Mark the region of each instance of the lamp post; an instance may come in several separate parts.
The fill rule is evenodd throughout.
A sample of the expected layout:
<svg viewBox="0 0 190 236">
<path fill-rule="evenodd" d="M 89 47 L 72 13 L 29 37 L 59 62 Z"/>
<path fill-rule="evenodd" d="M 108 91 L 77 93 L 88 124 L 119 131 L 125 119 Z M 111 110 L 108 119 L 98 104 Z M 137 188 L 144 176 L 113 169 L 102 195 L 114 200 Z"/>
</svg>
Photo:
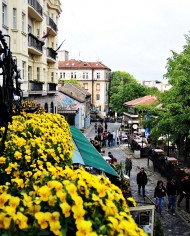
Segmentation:
<svg viewBox="0 0 190 236">
<path fill-rule="evenodd" d="M 129 129 L 129 133 L 131 136 L 131 130 L 132 120 L 128 120 Z"/>
<path fill-rule="evenodd" d="M 0 144 L 0 155 L 2 155 L 5 147 L 5 142 L 8 130 L 8 122 L 12 123 L 13 108 L 13 106 L 16 111 L 17 116 L 20 112 L 22 96 L 22 91 L 20 87 L 20 85 L 23 81 L 20 76 L 20 72 L 17 66 L 17 61 L 13 58 L 12 53 L 10 50 L 10 36 L 6 35 L 3 35 L 1 31 L 0 32 L 0 67 L 1 71 L 0 86 L 0 127 L 5 127 L 5 128 Z M 9 42 L 8 46 L 7 43 L 5 39 L 5 36 Z"/>
<path fill-rule="evenodd" d="M 141 152 L 141 156 L 142 158 L 143 148 L 143 141 L 145 129 L 143 127 L 141 130 L 142 138 L 141 142 L 142 140 Z"/>
</svg>

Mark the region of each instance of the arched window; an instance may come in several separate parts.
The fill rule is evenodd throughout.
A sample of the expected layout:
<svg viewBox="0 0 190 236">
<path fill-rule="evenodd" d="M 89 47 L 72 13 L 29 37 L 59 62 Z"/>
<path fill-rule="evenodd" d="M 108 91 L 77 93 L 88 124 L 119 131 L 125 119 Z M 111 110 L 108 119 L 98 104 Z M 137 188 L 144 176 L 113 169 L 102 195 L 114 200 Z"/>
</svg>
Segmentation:
<svg viewBox="0 0 190 236">
<path fill-rule="evenodd" d="M 45 103 L 44 108 L 46 113 L 47 112 L 48 114 L 48 103 Z"/>
<path fill-rule="evenodd" d="M 51 102 L 50 112 L 53 113 L 54 113 L 54 104 L 55 103 Z"/>
</svg>

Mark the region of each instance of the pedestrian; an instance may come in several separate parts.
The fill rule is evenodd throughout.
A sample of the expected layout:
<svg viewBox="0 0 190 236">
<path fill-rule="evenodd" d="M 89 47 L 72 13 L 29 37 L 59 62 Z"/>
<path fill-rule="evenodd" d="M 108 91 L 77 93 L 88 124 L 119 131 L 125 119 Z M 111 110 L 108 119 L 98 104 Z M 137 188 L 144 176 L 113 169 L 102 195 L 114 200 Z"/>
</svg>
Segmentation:
<svg viewBox="0 0 190 236">
<path fill-rule="evenodd" d="M 180 204 L 184 197 L 186 198 L 186 210 L 189 214 L 190 213 L 189 209 L 189 205 L 190 191 L 190 184 L 189 175 L 187 174 L 184 176 L 185 177 L 181 179 L 179 187 L 180 192 L 180 196 L 177 203 L 177 206 L 180 207 Z"/>
<path fill-rule="evenodd" d="M 112 140 L 113 136 L 109 131 L 107 136 L 108 142 L 108 146 L 111 147 L 112 145 Z"/>
<path fill-rule="evenodd" d="M 107 133 L 107 129 L 108 127 L 107 122 L 105 122 L 105 130 Z"/>
<path fill-rule="evenodd" d="M 173 177 L 172 176 L 171 181 L 170 179 L 167 183 L 166 189 L 168 197 L 168 202 L 169 202 L 168 206 L 168 210 L 172 212 L 170 213 L 173 215 L 175 215 L 176 203 L 176 199 L 179 191 L 178 190 L 178 184 L 176 182 L 175 178 Z"/>
<path fill-rule="evenodd" d="M 130 157 L 126 157 L 125 165 L 126 175 L 128 175 L 130 178 L 130 174 L 132 167 L 132 161 Z"/>
<path fill-rule="evenodd" d="M 137 175 L 137 179 L 136 177 L 137 181 L 138 189 L 138 194 L 141 195 L 141 187 L 142 189 L 143 198 L 145 195 L 145 187 L 147 183 L 147 174 L 145 172 L 143 167 L 141 167 L 139 173 Z"/>
<path fill-rule="evenodd" d="M 98 127 L 96 122 L 94 126 L 95 130 L 95 133 L 97 133 L 97 129 Z"/>
<path fill-rule="evenodd" d="M 107 132 L 105 130 L 103 133 L 103 140 L 102 147 L 106 147 L 107 137 Z"/>
<path fill-rule="evenodd" d="M 115 158 L 111 152 L 108 152 L 108 157 L 110 157 L 111 158 L 110 163 L 112 163 L 117 162 L 117 158 Z"/>
<path fill-rule="evenodd" d="M 164 198 L 166 195 L 166 187 L 165 189 L 164 184 L 162 180 L 160 180 L 157 182 L 157 186 L 155 187 L 154 196 L 155 200 L 156 198 L 156 203 L 158 207 L 158 209 L 157 209 L 160 215 L 162 215 L 162 210 L 164 202 Z"/>
</svg>

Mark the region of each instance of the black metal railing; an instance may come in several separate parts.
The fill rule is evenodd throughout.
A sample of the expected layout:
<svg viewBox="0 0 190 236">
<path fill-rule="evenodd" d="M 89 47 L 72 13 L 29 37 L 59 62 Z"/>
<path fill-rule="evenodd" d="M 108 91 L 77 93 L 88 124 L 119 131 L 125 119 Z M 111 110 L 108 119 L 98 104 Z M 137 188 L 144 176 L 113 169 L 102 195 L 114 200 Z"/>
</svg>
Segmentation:
<svg viewBox="0 0 190 236">
<path fill-rule="evenodd" d="M 28 0 L 28 4 L 34 8 L 42 17 L 43 15 L 43 9 L 39 2 L 36 0 Z"/>
<path fill-rule="evenodd" d="M 42 48 L 44 44 L 45 43 L 41 41 L 36 37 L 30 33 L 28 35 L 28 46 L 31 47 L 35 48 L 36 49 L 41 52 L 43 51 Z"/>
<path fill-rule="evenodd" d="M 47 50 L 47 57 L 49 57 L 53 59 L 54 60 L 56 60 L 56 55 L 57 55 L 56 51 L 51 48 L 48 47 Z"/>
<path fill-rule="evenodd" d="M 57 31 L 57 25 L 55 23 L 52 18 L 48 17 L 47 19 L 47 23 L 56 33 Z"/>
</svg>

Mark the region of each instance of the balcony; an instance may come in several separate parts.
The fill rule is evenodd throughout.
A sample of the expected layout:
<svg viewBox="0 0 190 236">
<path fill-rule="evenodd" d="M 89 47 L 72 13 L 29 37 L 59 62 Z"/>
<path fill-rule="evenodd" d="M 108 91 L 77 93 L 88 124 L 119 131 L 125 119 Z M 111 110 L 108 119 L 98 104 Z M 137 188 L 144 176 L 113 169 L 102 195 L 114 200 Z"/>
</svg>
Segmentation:
<svg viewBox="0 0 190 236">
<path fill-rule="evenodd" d="M 56 58 L 57 54 L 56 51 L 51 48 L 48 47 L 47 50 L 47 62 L 54 63 L 56 62 Z"/>
<path fill-rule="evenodd" d="M 48 89 L 47 93 L 50 94 L 55 94 L 56 92 L 56 90 L 57 84 L 53 83 L 48 83 Z"/>
<path fill-rule="evenodd" d="M 48 17 L 47 18 L 47 31 L 48 31 L 50 35 L 55 36 L 57 33 L 57 25 L 55 23 L 52 18 Z"/>
<path fill-rule="evenodd" d="M 43 48 L 42 48 L 44 44 L 42 41 L 41 41 L 36 37 L 30 33 L 28 35 L 28 49 L 29 53 L 34 54 L 39 56 L 42 55 L 43 51 Z"/>
<path fill-rule="evenodd" d="M 28 0 L 28 14 L 31 18 L 36 20 L 37 21 L 42 22 L 43 20 L 43 9 L 39 2 L 36 0 Z"/>
<path fill-rule="evenodd" d="M 42 95 L 43 93 L 43 83 L 42 82 L 30 81 L 29 84 L 29 89 L 28 93 L 31 94 L 37 94 L 40 95 L 38 94 Z"/>
</svg>

